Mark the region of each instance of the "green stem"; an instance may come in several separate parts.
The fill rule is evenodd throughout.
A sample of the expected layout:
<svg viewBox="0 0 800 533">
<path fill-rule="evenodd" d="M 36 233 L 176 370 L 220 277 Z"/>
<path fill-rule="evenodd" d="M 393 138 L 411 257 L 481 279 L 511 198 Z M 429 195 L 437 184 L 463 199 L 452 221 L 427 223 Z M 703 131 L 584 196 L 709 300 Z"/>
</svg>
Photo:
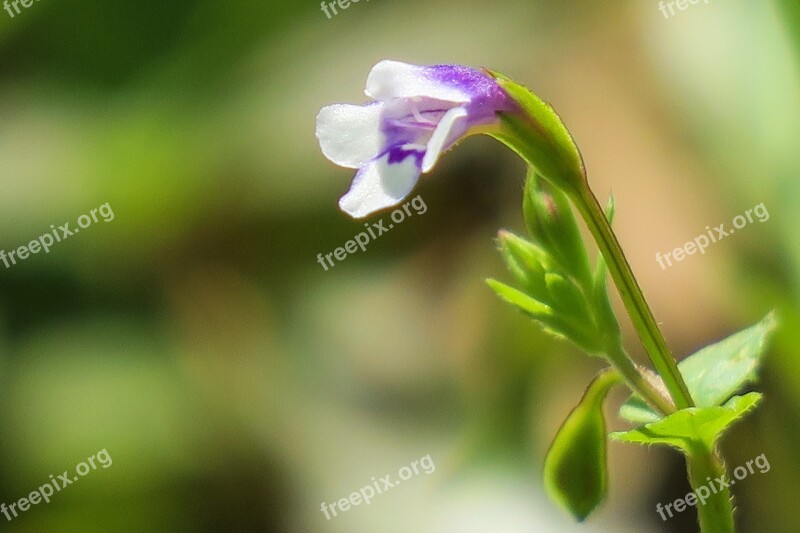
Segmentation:
<svg viewBox="0 0 800 533">
<path fill-rule="evenodd" d="M 703 505 L 698 500 L 696 504 L 701 533 L 734 533 L 735 529 L 733 514 L 733 504 L 730 489 L 719 484 L 716 479 L 725 476 L 724 482 L 728 483 L 725 466 L 721 459 L 714 451 L 703 444 L 694 443 L 687 455 L 687 467 L 690 483 L 695 494 L 709 494 Z"/>
<path fill-rule="evenodd" d="M 572 191 L 566 191 L 572 194 L 575 204 L 585 221 L 608 265 L 609 271 L 618 289 L 624 304 L 656 369 L 663 381 L 678 409 L 692 407 L 694 404 L 688 389 L 668 348 L 658 325 L 615 235 L 591 189 L 587 185 L 576 190 L 577 194 Z"/>
<path fill-rule="evenodd" d="M 655 409 L 659 412 L 665 415 L 674 411 L 674 406 L 656 389 L 654 385 L 643 376 L 632 360 L 619 343 L 615 343 L 606 353 L 609 359 L 617 370 L 624 378 L 629 388 L 645 400 Z"/>
</svg>

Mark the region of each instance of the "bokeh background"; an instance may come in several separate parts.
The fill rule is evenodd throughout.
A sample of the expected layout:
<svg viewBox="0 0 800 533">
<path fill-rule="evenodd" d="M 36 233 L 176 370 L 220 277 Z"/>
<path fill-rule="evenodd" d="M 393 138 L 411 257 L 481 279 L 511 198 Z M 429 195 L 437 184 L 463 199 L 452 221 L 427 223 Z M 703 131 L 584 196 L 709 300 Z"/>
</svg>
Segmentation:
<svg viewBox="0 0 800 533">
<path fill-rule="evenodd" d="M 353 173 L 325 161 L 314 138 L 315 113 L 329 102 L 364 102 L 363 85 L 369 68 L 383 57 L 424 64 L 453 63 L 491 67 L 532 88 L 557 108 L 581 147 L 596 194 L 617 196 L 617 232 L 676 354 L 683 356 L 778 309 L 783 321 L 762 373 L 766 402 L 726 436 L 723 448 L 732 467 L 765 453 L 772 469 L 736 485 L 737 520 L 743 533 L 800 531 L 797 497 L 800 396 L 800 209 L 800 8 L 795 0 L 710 0 L 665 19 L 656 2 L 363 0 L 328 20 L 315 0 L 40 1 L 13 18 L 0 10 L 0 247 L 9 251 L 108 201 L 116 217 L 0 273 L 0 501 L 10 503 L 105 447 L 114 462 L 8 523 L 0 516 L 0 530 L 27 532 L 215 531 L 393 533 L 694 531 L 692 510 L 664 524 L 654 508 L 688 493 L 681 456 L 666 450 L 610 444 L 611 490 L 607 503 L 584 525 L 576 525 L 542 493 L 540 474 L 549 441 L 600 365 L 564 343 L 550 340 L 531 322 L 495 297 L 482 280 L 507 275 L 492 242 L 499 227 L 521 231 L 522 163 L 489 138 L 473 138 L 445 157 L 417 188 L 428 208 L 326 272 L 316 261 L 363 229 L 336 209 Z M 664 271 L 653 258 L 763 202 L 771 217 Z M 437 468 L 329 521 L 319 508 L 428 454 Z M 628 347 L 640 358 L 643 351 L 626 321 Z"/>
</svg>

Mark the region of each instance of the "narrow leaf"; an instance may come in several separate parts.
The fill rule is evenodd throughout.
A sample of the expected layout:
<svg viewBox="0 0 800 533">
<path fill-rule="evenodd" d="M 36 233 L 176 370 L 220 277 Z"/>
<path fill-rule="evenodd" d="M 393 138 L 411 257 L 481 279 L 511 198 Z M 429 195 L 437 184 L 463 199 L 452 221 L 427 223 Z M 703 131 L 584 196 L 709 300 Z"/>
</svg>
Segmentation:
<svg viewBox="0 0 800 533">
<path fill-rule="evenodd" d="M 573 284 L 572 281 L 552 272 L 545 273 L 545 284 L 550 295 L 553 307 L 563 314 L 588 323 L 592 321 L 588 307 L 588 303 L 585 296 L 580 289 Z"/>
<path fill-rule="evenodd" d="M 620 330 L 616 315 L 610 301 L 607 286 L 608 271 L 606 262 L 602 254 L 598 254 L 597 262 L 593 277 L 593 287 L 592 291 L 595 305 L 594 306 L 598 316 L 598 322 L 604 326 L 607 332 L 620 336 Z M 615 212 L 615 203 L 613 195 L 609 195 L 607 205 L 605 210 L 605 214 L 609 224 L 613 223 Z"/>
<path fill-rule="evenodd" d="M 598 254 L 596 267 L 594 275 L 595 285 L 597 287 L 601 287 L 605 291 L 608 271 L 606 262 L 602 254 Z M 615 198 L 610 193 L 605 211 L 606 218 L 611 225 L 615 215 Z"/>
<path fill-rule="evenodd" d="M 507 302 L 517 307 L 534 318 L 540 320 L 549 320 L 555 318 L 555 314 L 552 308 L 520 291 L 503 283 L 493 279 L 485 280 L 498 296 Z"/>
<path fill-rule="evenodd" d="M 549 306 L 516 289 L 494 279 L 486 279 L 487 283 L 497 295 L 540 323 L 547 332 L 559 338 L 565 338 L 589 354 L 600 354 L 601 348 L 598 343 L 599 339 L 585 329 L 586 323 L 563 314 Z"/>
<path fill-rule="evenodd" d="M 545 272 L 555 268 L 552 260 L 546 253 L 534 244 L 508 231 L 499 231 L 498 236 L 498 243 L 501 254 L 510 272 L 525 290 L 534 297 L 544 301 L 547 296 L 547 290 L 544 279 Z"/>
</svg>

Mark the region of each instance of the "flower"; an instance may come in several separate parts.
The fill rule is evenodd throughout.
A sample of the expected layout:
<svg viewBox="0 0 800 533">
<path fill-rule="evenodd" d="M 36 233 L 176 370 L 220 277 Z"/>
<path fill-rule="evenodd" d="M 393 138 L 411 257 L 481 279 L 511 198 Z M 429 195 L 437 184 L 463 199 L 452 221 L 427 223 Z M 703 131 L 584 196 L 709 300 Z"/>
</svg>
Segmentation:
<svg viewBox="0 0 800 533">
<path fill-rule="evenodd" d="M 498 112 L 515 110 L 516 105 L 492 77 L 476 69 L 454 65 L 417 66 L 394 61 L 384 60 L 375 65 L 368 76 L 365 93 L 375 100 L 365 105 L 337 104 L 324 107 L 317 116 L 316 134 L 323 154 L 337 165 L 358 170 L 349 190 L 339 201 L 340 208 L 354 218 L 363 218 L 374 212 L 400 203 L 413 189 L 420 174 L 429 172 L 435 165 L 441 153 L 468 135 L 489 129 L 499 123 Z"/>
</svg>

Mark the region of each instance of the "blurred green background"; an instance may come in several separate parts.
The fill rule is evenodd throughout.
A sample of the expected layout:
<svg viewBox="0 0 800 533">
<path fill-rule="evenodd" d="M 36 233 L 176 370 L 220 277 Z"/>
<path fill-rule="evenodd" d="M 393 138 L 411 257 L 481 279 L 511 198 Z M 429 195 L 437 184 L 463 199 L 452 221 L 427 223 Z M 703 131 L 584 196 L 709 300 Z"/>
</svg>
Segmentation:
<svg viewBox="0 0 800 533">
<path fill-rule="evenodd" d="M 381 59 L 488 66 L 532 88 L 560 112 L 584 153 L 592 186 L 599 197 L 617 196 L 617 232 L 676 354 L 683 356 L 778 309 L 784 321 L 763 370 L 764 404 L 725 438 L 724 451 L 732 468 L 764 453 L 773 468 L 736 485 L 737 520 L 743 533 L 800 531 L 796 500 L 800 403 L 800 210 L 800 8 L 795 1 L 710 0 L 665 19 L 655 2 L 376 0 L 354 4 L 329 20 L 316 1 L 86 0 L 79 3 L 40 0 L 13 18 L 0 12 L 0 247 L 9 251 L 108 201 L 116 216 L 0 273 L 0 501 L 10 503 L 105 447 L 114 461 L 8 523 L 0 515 L 0 530 L 31 532 L 215 531 L 393 533 L 694 531 L 693 511 L 663 523 L 654 508 L 688 493 L 682 458 L 668 451 L 611 444 L 611 497 L 586 525 L 576 525 L 543 495 L 539 477 L 548 442 L 600 364 L 541 334 L 535 325 L 493 296 L 482 279 L 507 276 L 492 241 L 499 227 L 521 230 L 522 163 L 490 138 L 472 138 L 442 160 L 416 189 L 429 207 L 327 272 L 316 262 L 364 227 L 337 211 L 337 198 L 348 188 L 352 173 L 325 161 L 314 138 L 315 113 L 330 102 L 364 102 L 363 85 L 370 67 Z M 653 258 L 763 202 L 771 217 L 664 271 Z M 329 521 L 320 510 L 321 501 L 332 502 L 428 454 L 437 468 Z M 642 350 L 626 321 L 628 346 L 641 359 Z"/>
</svg>

